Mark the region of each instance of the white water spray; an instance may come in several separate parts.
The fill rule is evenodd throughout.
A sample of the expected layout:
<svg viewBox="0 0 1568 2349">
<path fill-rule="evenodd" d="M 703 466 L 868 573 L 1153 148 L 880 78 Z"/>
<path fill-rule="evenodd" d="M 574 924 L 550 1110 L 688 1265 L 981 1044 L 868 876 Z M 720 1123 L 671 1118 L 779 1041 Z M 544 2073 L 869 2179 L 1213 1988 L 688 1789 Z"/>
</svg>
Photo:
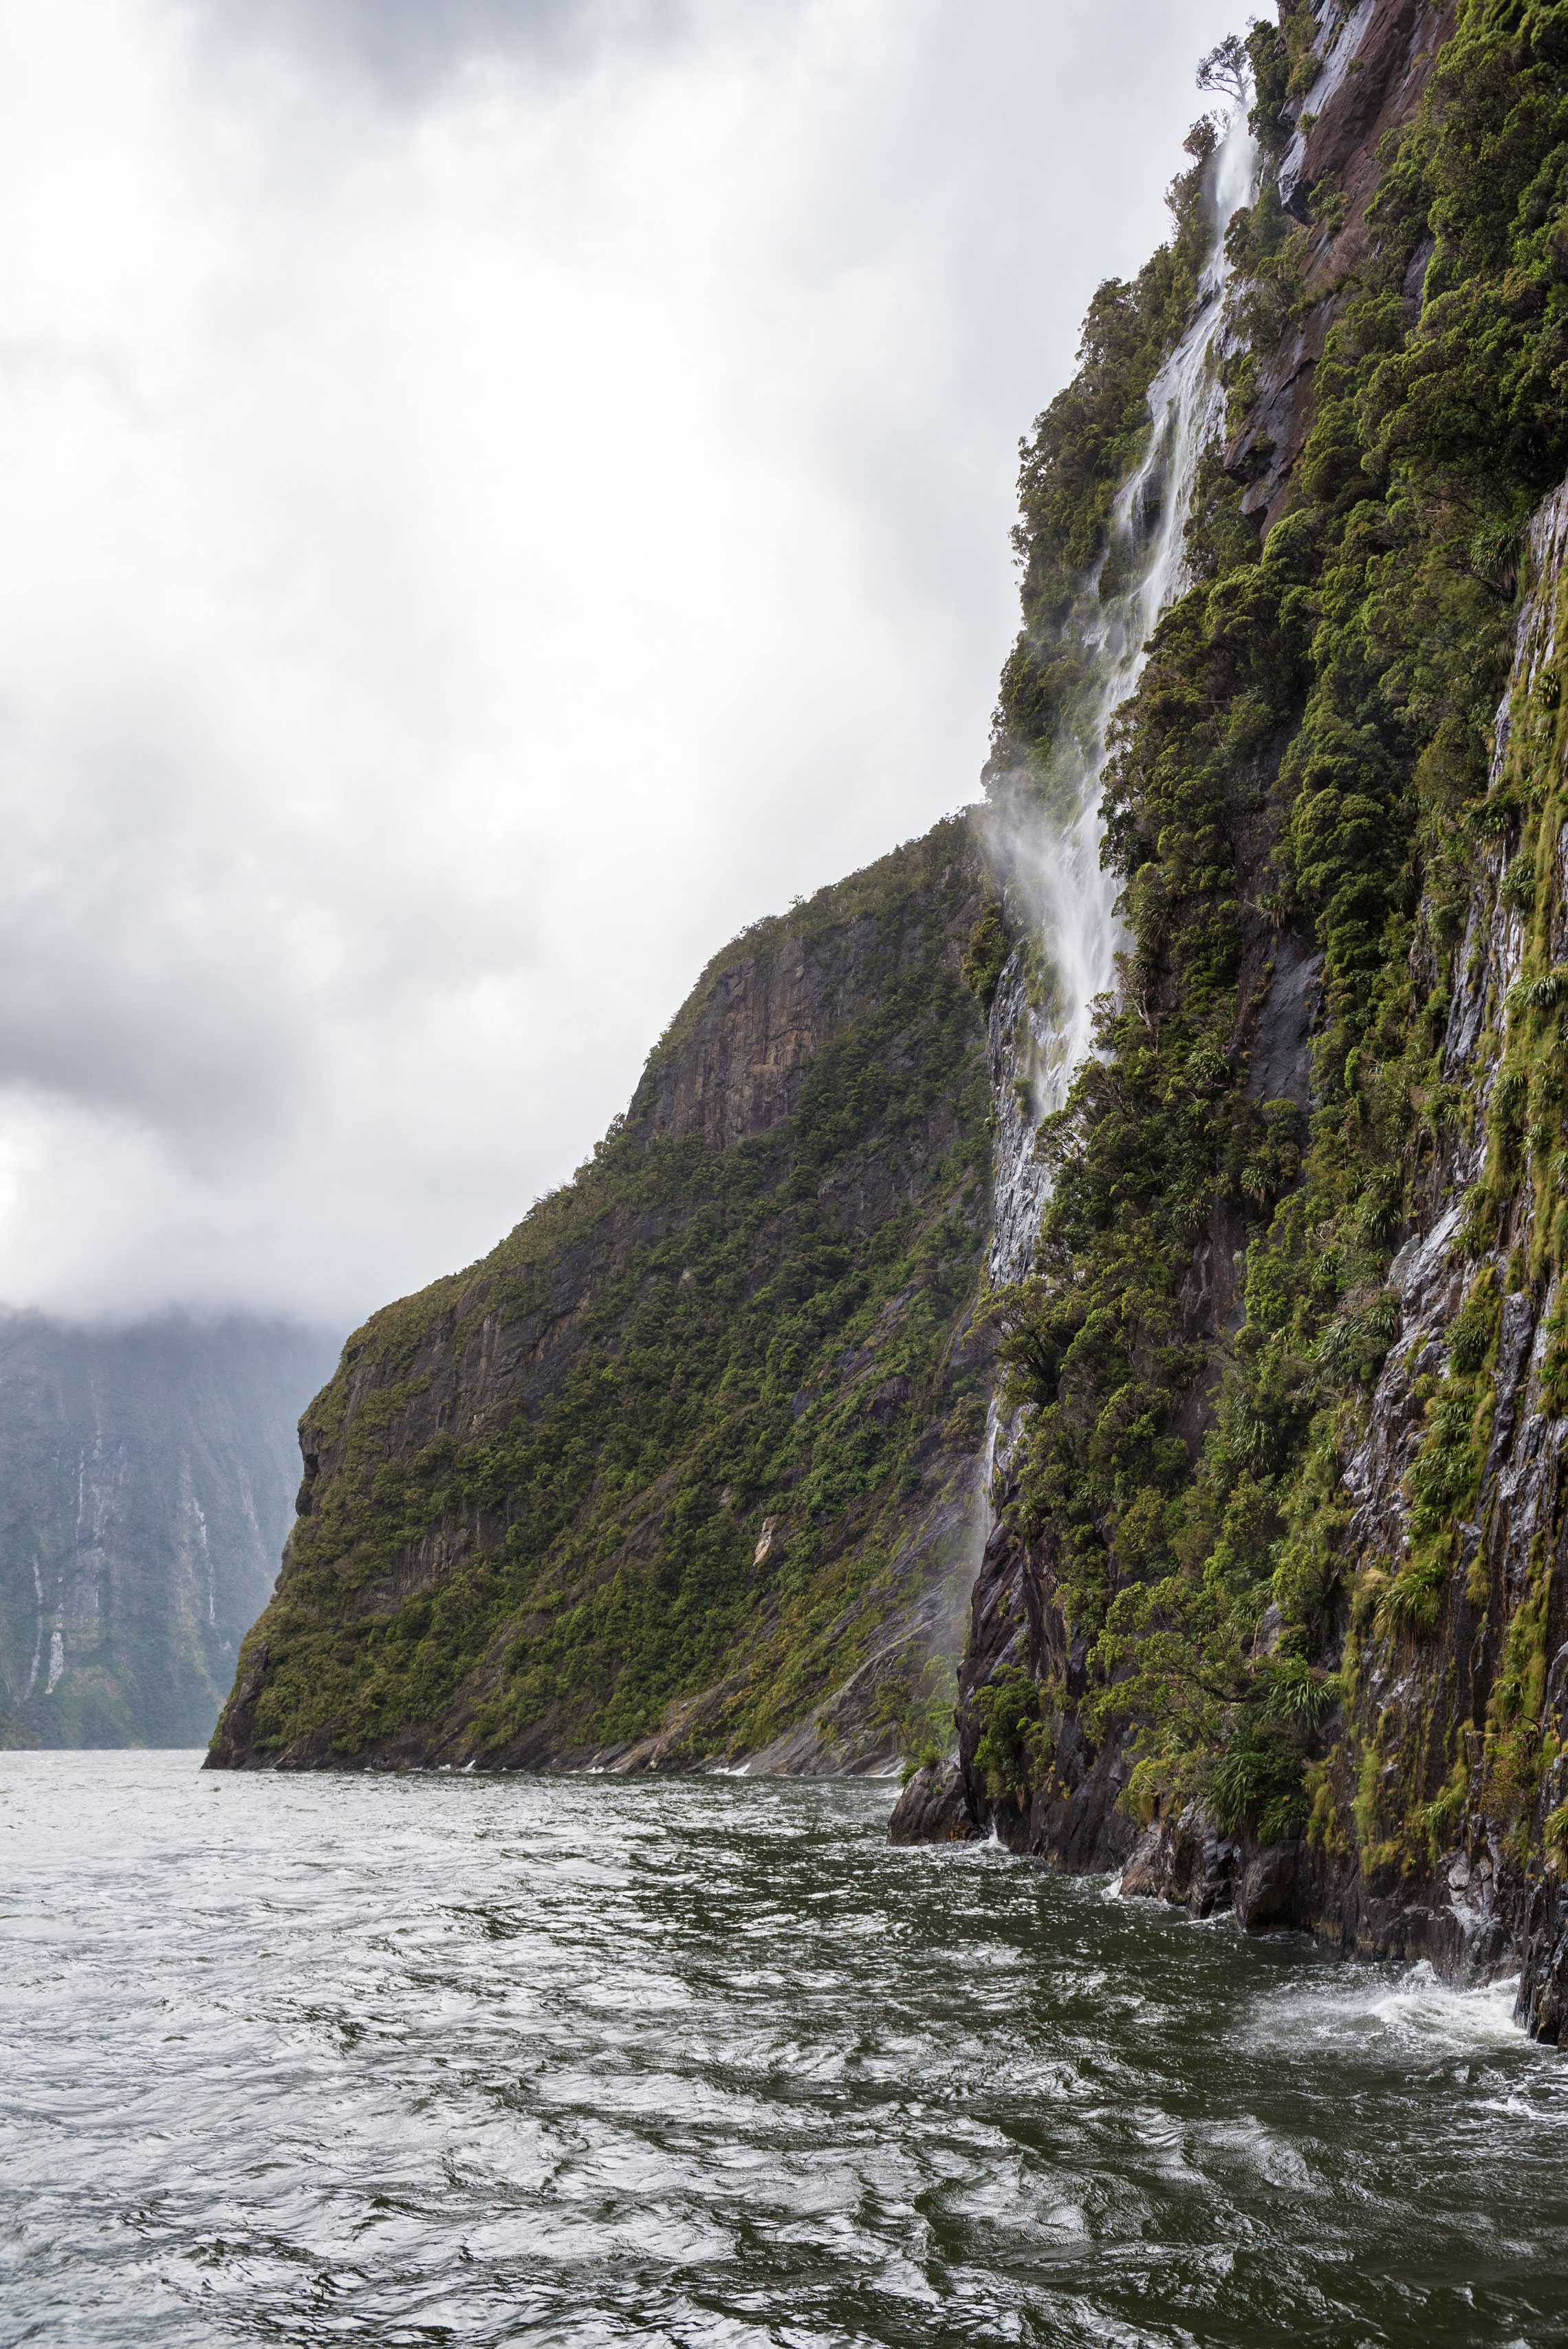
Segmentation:
<svg viewBox="0 0 1568 2349">
<path fill-rule="evenodd" d="M 1090 719 L 1053 746 L 1073 812 L 1064 824 L 1040 812 L 1021 823 L 1015 809 L 991 818 L 989 846 L 1054 983 L 1046 1002 L 1031 1001 L 1031 956 L 1021 947 L 1003 971 L 990 1019 L 995 1130 L 995 1232 L 989 1270 L 993 1287 L 1016 1280 L 1029 1270 L 1047 1183 L 1034 1143 L 1040 1118 L 1064 1105 L 1072 1075 L 1090 1047 L 1094 1000 L 1111 987 L 1122 933 L 1114 913 L 1118 879 L 1100 869 L 1102 777 L 1111 719 L 1136 686 L 1157 620 L 1187 584 L 1184 540 L 1200 460 L 1223 419 L 1224 393 L 1211 362 L 1223 311 L 1225 227 L 1252 192 L 1256 157 L 1243 103 L 1235 108 L 1214 159 L 1214 227 L 1191 324 L 1150 388 L 1150 432 L 1143 457 L 1117 493 L 1109 547 L 1099 570 L 1130 574 L 1130 585 L 1093 605 L 1082 638 L 1095 674 Z"/>
<path fill-rule="evenodd" d="M 1080 639 L 1092 659 L 1095 680 L 1091 723 L 1079 734 L 1066 730 L 1053 749 L 1073 812 L 1064 823 L 1037 810 L 1021 822 L 1016 807 L 995 811 L 987 820 L 988 845 L 1027 933 L 1002 972 L 988 1022 L 994 1120 L 994 1230 L 988 1274 L 994 1289 L 1025 1278 L 1031 1267 L 1049 1177 L 1035 1149 L 1041 1117 L 1064 1106 L 1072 1076 L 1091 1045 L 1094 1000 L 1113 983 L 1121 935 L 1114 910 L 1119 884 L 1100 868 L 1102 778 L 1110 722 L 1137 683 L 1157 621 L 1187 584 L 1184 537 L 1201 458 L 1223 419 L 1224 393 L 1210 360 L 1222 328 L 1226 278 L 1224 233 L 1234 212 L 1252 196 L 1257 161 L 1243 100 L 1233 110 L 1214 160 L 1213 229 L 1192 322 L 1149 388 L 1150 428 L 1147 449 L 1115 499 L 1109 546 L 1089 587 L 1096 597 Z M 995 1518 L 995 1480 L 1016 1439 L 1016 1426 L 1005 1429 L 993 1394 L 980 1460 L 973 1541 L 976 1572 Z M 1099 600 L 1097 587 L 1112 556 L 1131 577 L 1126 587 Z M 1037 1001 L 1030 944 L 1056 978 L 1047 1000 Z"/>
</svg>

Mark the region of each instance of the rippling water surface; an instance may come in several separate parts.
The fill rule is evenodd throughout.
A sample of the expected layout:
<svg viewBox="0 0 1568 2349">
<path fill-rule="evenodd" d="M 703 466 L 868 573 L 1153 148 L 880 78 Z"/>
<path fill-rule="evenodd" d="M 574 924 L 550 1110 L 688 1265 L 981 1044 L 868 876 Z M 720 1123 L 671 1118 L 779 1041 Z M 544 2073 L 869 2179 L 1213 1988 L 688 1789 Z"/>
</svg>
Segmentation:
<svg viewBox="0 0 1568 2349">
<path fill-rule="evenodd" d="M 1568 2058 L 1531 2047 L 1511 2027 L 1508 1991 L 1454 1995 L 1418 1971 L 1335 1966 L 1295 1938 L 1244 1942 L 985 1849 L 890 1852 L 885 1784 L 200 1775 L 193 1754 L 0 1755 L 0 1902 L 4 1903 L 1 2338 L 6 2343 L 760 2344 L 1568 2343 Z"/>
</svg>

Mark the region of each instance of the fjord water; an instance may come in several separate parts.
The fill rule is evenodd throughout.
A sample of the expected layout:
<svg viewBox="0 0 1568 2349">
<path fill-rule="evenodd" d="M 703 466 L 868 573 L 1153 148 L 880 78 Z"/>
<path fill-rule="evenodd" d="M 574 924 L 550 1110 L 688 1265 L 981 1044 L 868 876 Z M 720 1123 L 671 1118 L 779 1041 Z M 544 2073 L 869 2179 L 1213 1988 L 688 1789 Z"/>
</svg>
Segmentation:
<svg viewBox="0 0 1568 2349">
<path fill-rule="evenodd" d="M 205 1775 L 188 1754 L 0 1755 L 5 1933 L 2 2337 L 5 2343 L 750 2344 L 1538 2344 L 1568 2340 L 1568 2061 L 1516 2033 L 1506 1988 L 1455 1994 L 1418 1971 L 1335 1964 L 1297 1937 L 1246 1941 L 984 1847 L 890 1851 L 886 1783 Z"/>
</svg>

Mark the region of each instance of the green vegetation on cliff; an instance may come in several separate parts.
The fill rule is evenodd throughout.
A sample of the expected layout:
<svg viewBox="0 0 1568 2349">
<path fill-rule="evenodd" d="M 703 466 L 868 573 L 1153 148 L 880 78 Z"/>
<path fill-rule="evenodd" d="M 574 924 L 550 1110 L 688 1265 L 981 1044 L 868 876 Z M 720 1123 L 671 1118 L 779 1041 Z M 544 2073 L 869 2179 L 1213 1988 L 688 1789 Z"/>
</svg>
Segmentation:
<svg viewBox="0 0 1568 2349">
<path fill-rule="evenodd" d="M 1315 415 L 1286 512 L 1259 547 L 1215 461 L 1193 533 L 1195 585 L 1167 615 L 1118 737 L 1107 794 L 1107 857 L 1122 879 L 1130 944 L 1069 1107 L 1042 1137 L 1057 1175 L 1033 1278 L 1001 1302 L 1013 1393 L 1031 1406 L 1016 1512 L 1090 1650 L 1089 1723 L 1132 1713 L 1143 1723 L 1136 1794 L 1169 1802 L 1202 1789 L 1223 1825 L 1279 1833 L 1323 1780 L 1321 1722 L 1346 1692 L 1323 1660 L 1338 1593 L 1406 1637 L 1421 1637 L 1483 1454 L 1479 1374 L 1495 1356 L 1495 1300 L 1477 1295 L 1460 1379 L 1430 1392 L 1428 1438 L 1409 1479 L 1417 1541 L 1409 1561 L 1350 1558 L 1342 1472 L 1397 1323 L 1384 1281 L 1440 1139 L 1474 1111 L 1444 1085 L 1438 1056 L 1475 851 L 1524 812 L 1515 901 L 1532 911 L 1526 978 L 1540 1017 L 1511 1056 L 1490 1112 L 1491 1171 L 1470 1206 L 1476 1230 L 1494 1229 L 1527 1151 L 1538 1203 L 1527 1279 L 1540 1295 L 1568 1250 L 1563 981 L 1547 949 L 1560 888 L 1552 853 L 1567 810 L 1559 783 L 1519 781 L 1488 798 L 1489 730 L 1505 682 L 1524 517 L 1568 463 L 1568 6 L 1471 2 L 1437 67 L 1418 119 L 1386 145 L 1367 238 L 1336 283 L 1308 272 L 1338 213 L 1332 186 L 1315 189 L 1311 226 L 1284 215 L 1272 188 L 1233 225 L 1233 426 L 1271 343 L 1333 294 L 1336 314 L 1315 378 Z M 1313 1054 L 1314 1110 L 1254 1096 L 1241 1043 L 1283 956 L 1321 954 L 1324 1014 Z M 1024 474 L 1030 583 L 1083 566 L 1104 531 L 1095 432 L 1082 465 L 1053 458 L 1054 503 Z M 1245 1257 L 1244 1319 L 1233 1336 L 1197 1330 L 1181 1292 L 1202 1243 Z M 1288 20 L 1250 36 L 1265 135 L 1287 88 L 1302 88 Z M 1374 1791 L 1355 1821 L 1317 1813 L 1314 1831 L 1425 1842 L 1408 1795 Z M 1098 397 L 1102 364 L 1092 336 L 1081 381 L 1050 412 L 1068 433 Z M 1555 701 L 1538 715 L 1530 776 L 1562 775 Z M 1057 690 L 1037 631 L 1025 639 L 1042 702 Z M 1009 681 L 1008 709 L 1032 707 L 1029 688 Z M 1193 1387 L 1209 1394 L 1204 1425 L 1191 1422 Z"/>
<path fill-rule="evenodd" d="M 206 1324 L 175 1314 L 120 1328 L 70 1327 L 35 1313 L 0 1312 L 0 1744 L 52 1747 L 199 1746 L 211 1734 L 245 1631 L 270 1594 L 297 1483 L 296 1415 L 335 1358 L 331 1334 L 240 1317 Z"/>
<path fill-rule="evenodd" d="M 1191 167 L 1173 181 L 1167 195 L 1174 233 L 1133 281 L 1109 280 L 1097 291 L 1085 321 L 1075 378 L 1036 420 L 1031 439 L 1020 443 L 1020 520 L 1014 533 L 1015 552 L 1022 567 L 1023 628 L 1002 673 L 988 776 L 995 781 L 1027 770 L 1033 789 L 1053 804 L 1061 786 L 1056 769 L 1056 748 L 1068 742 L 1096 684 L 1091 635 L 1101 595 L 1110 596 L 1119 585 L 1106 563 L 1114 496 L 1147 440 L 1149 385 L 1188 320 L 1208 242 L 1204 192 L 1206 168 L 1218 142 L 1214 123 L 1203 117 L 1188 138 Z"/>
<path fill-rule="evenodd" d="M 956 820 L 785 916 L 753 926 L 714 961 L 656 1049 L 634 1102 L 570 1185 L 544 1200 L 484 1262 L 380 1313 L 349 1342 L 338 1374 L 306 1419 L 308 1495 L 276 1599 L 254 1632 L 240 1676 L 265 1652 L 264 1676 L 246 1729 L 248 1759 L 302 1750 L 349 1759 L 412 1737 L 488 1757 L 543 1761 L 650 1737 L 686 1698 L 719 1692 L 681 1733 L 673 1759 L 756 1749 L 799 1722 L 861 1662 L 920 1527 L 974 1457 L 984 1422 L 984 1361 L 964 1346 L 988 1215 L 985 1076 L 981 1026 L 957 966 L 981 894 L 966 823 Z M 787 967 L 821 1010 L 822 1039 L 800 1066 L 787 1115 L 721 1148 L 678 1108 L 727 1002 L 741 1019 L 765 972 Z M 877 1700 L 918 1739 L 927 1673 L 918 1652 Z"/>
</svg>

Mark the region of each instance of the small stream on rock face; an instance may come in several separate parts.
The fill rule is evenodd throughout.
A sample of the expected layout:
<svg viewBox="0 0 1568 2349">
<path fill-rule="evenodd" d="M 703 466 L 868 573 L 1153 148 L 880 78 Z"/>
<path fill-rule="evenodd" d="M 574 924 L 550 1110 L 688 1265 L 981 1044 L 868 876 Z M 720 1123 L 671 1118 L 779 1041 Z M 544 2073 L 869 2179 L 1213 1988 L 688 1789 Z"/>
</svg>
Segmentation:
<svg viewBox="0 0 1568 2349">
<path fill-rule="evenodd" d="M 1538 2344 L 1568 2341 L 1568 2061 L 1516 2033 L 1507 1988 L 1459 1994 L 1416 1970 L 1332 1963 L 1299 1937 L 1249 1941 L 976 1846 L 894 1852 L 883 1841 L 892 1789 L 877 1783 L 205 1775 L 191 1754 L 0 1755 L 0 1890 L 5 1929 L 0 2341 L 12 2344 Z"/>
</svg>

